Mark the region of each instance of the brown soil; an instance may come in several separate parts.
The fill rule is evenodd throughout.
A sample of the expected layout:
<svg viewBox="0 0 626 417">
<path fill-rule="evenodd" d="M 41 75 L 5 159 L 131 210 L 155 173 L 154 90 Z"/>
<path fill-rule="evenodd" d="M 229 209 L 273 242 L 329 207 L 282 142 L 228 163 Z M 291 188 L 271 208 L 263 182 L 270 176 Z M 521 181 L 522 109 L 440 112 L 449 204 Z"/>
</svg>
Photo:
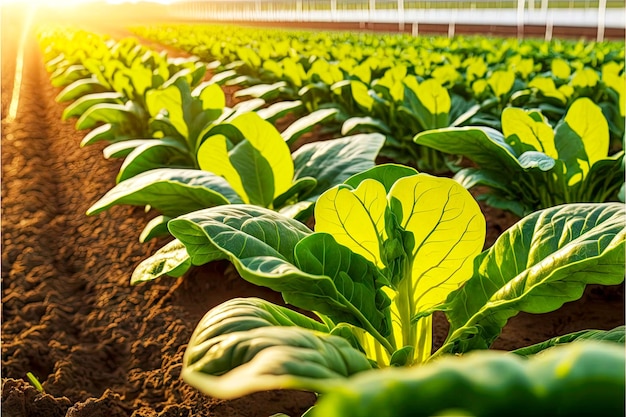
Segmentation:
<svg viewBox="0 0 626 417">
<path fill-rule="evenodd" d="M 53 101 L 59 90 L 50 86 L 34 36 L 29 38 L 18 119 L 6 121 L 14 70 L 16 28 L 4 20 L 2 26 L 2 339 L 2 416 L 23 416 L 114 417 L 268 416 L 279 411 L 295 417 L 315 402 L 314 394 L 290 391 L 264 392 L 228 402 L 205 397 L 179 379 L 182 355 L 193 328 L 207 310 L 224 301 L 237 296 L 256 296 L 280 303 L 280 294 L 245 283 L 226 262 L 215 262 L 180 279 L 163 279 L 135 287 L 129 285 L 129 276 L 136 265 L 165 242 L 154 242 L 144 245 L 138 243 L 138 234 L 150 215 L 138 208 L 116 207 L 96 217 L 85 217 L 85 210 L 111 187 L 120 164 L 102 159 L 102 144 L 82 149 L 78 147 L 84 132 L 75 132 L 72 122 L 61 123 L 62 106 Z M 510 321 L 496 347 L 503 349 L 517 348 L 568 332 L 589 328 L 610 329 L 624 323 L 623 286 L 609 287 L 591 286 L 583 298 L 553 313 L 539 316 L 521 314 Z M 491 241 L 517 219 L 497 210 L 485 208 Z M 447 333 L 444 319 L 436 317 L 435 344 L 440 344 Z M 46 394 L 38 392 L 25 377 L 31 371 L 42 383 Z"/>
</svg>

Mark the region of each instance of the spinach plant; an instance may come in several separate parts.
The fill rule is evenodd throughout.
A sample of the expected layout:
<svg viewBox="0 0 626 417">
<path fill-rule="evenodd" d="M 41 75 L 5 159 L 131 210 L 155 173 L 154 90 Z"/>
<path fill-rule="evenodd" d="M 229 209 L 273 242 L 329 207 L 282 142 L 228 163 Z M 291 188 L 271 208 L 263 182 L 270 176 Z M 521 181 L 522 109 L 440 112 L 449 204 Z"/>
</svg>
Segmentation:
<svg viewBox="0 0 626 417">
<path fill-rule="evenodd" d="M 486 224 L 475 200 L 462 186 L 450 179 L 433 177 L 399 165 L 382 165 L 352 177 L 321 195 L 315 207 L 315 233 L 297 221 L 270 210 L 250 205 L 230 205 L 201 210 L 170 220 L 168 227 L 177 239 L 140 265 L 132 278 L 137 283 L 165 274 L 178 275 L 190 265 L 199 265 L 218 259 L 230 259 L 244 280 L 281 292 L 287 303 L 316 314 L 318 320 L 259 299 L 233 299 L 210 310 L 197 326 L 184 356 L 183 379 L 211 396 L 231 398 L 259 390 L 286 388 L 306 389 L 324 394 L 344 384 L 349 375 L 392 366 L 417 366 L 441 356 L 490 347 L 509 318 L 521 311 L 536 313 L 550 312 L 581 296 L 586 284 L 616 284 L 623 281 L 625 208 L 620 204 L 573 204 L 551 208 L 529 215 L 503 234 L 491 248 L 482 252 Z M 432 353 L 432 312 L 442 310 L 450 323 L 450 332 L 442 347 Z"/>
<path fill-rule="evenodd" d="M 96 214 L 118 204 L 149 206 L 164 214 L 161 222 L 153 225 L 161 230 L 169 218 L 216 205 L 248 203 L 280 211 L 288 216 L 301 219 L 309 217 L 314 204 L 321 193 L 333 186 L 341 183 L 356 173 L 374 167 L 374 161 L 384 141 L 384 136 L 377 134 L 366 134 L 306 144 L 292 154 L 286 142 L 276 128 L 255 113 L 243 113 L 229 120 L 210 126 L 197 150 L 197 162 L 200 169 L 182 168 L 155 168 L 132 176 L 117 184 L 88 210 L 87 214 Z"/>
<path fill-rule="evenodd" d="M 617 197 L 624 178 L 624 155 L 623 150 L 609 157 L 609 141 L 608 126 L 601 109 L 587 98 L 581 98 L 574 102 L 561 122 L 553 130 L 540 112 L 511 108 L 505 109 L 502 114 L 502 133 L 491 128 L 473 127 L 437 129 L 417 134 L 414 142 L 448 153 L 467 156 L 478 166 L 461 169 L 454 178 L 467 188 L 477 186 L 488 186 L 490 191 L 478 197 L 492 206 L 509 210 L 521 217 L 535 210 L 565 203 L 617 201 Z"/>
<path fill-rule="evenodd" d="M 343 386 L 335 388 L 322 397 L 307 416 L 322 417 L 365 417 L 373 415 L 402 417 L 427 416 L 479 416 L 483 417 L 543 415 L 558 416 L 587 415 L 622 416 L 625 390 L 624 366 L 626 366 L 623 344 L 592 341 L 578 342 L 551 349 L 527 359 L 504 352 L 490 351 L 472 352 L 462 357 L 448 357 L 422 367 L 369 372 L 356 376 Z"/>
</svg>

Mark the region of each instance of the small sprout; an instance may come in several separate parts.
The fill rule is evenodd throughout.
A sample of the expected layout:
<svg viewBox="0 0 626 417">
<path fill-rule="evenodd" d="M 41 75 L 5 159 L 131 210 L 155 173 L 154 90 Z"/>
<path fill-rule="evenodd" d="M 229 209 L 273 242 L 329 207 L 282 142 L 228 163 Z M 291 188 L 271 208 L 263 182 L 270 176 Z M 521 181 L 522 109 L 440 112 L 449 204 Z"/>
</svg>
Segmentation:
<svg viewBox="0 0 626 417">
<path fill-rule="evenodd" d="M 45 392 L 42 385 L 35 375 L 33 373 L 29 372 L 26 375 L 31 383 L 39 392 L 44 393 L 46 393 Z"/>
</svg>

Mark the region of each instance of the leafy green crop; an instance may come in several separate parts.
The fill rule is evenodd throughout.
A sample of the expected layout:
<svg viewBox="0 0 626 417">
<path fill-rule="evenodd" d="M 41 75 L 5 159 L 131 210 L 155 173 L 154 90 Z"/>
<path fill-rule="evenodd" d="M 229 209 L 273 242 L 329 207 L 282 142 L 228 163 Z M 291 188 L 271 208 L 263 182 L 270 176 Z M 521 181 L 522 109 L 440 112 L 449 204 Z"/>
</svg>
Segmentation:
<svg viewBox="0 0 626 417">
<path fill-rule="evenodd" d="M 198 169 L 174 168 L 156 168 L 131 176 L 118 184 L 108 192 L 88 210 L 87 214 L 96 214 L 118 204 L 147 205 L 161 212 L 165 217 L 155 227 L 165 223 L 172 217 L 217 205 L 248 203 L 280 211 L 293 218 L 308 218 L 316 200 L 322 192 L 355 174 L 374 166 L 374 161 L 384 141 L 384 137 L 377 134 L 365 134 L 325 141 L 306 144 L 292 154 L 280 133 L 269 123 L 254 113 L 245 113 L 223 122 L 208 126 L 197 151 Z M 164 139 L 147 143 L 135 149 L 134 153 L 151 151 L 153 146 L 170 147 L 179 152 L 177 142 Z M 126 160 L 142 161 L 131 154 Z M 125 161 L 121 173 L 128 169 Z M 146 231 L 146 236 L 153 236 L 151 232 Z M 170 120 L 176 120 L 170 112 Z M 198 117 L 206 117 L 204 112 Z"/>
<path fill-rule="evenodd" d="M 328 392 L 310 412 L 311 416 L 316 417 L 419 416 L 478 416 L 482 417 L 543 415 L 558 416 L 587 415 L 623 416 L 625 381 L 624 373 L 625 359 L 623 345 L 585 341 L 550 349 L 526 360 L 507 353 L 491 351 L 473 352 L 462 357 L 448 357 L 419 368 L 378 370 L 357 375 L 347 383 Z"/>
<path fill-rule="evenodd" d="M 178 275 L 190 265 L 199 265 L 219 259 L 230 259 L 245 280 L 281 292 L 285 302 L 318 315 L 319 321 L 259 299 L 234 299 L 212 309 L 196 328 L 185 356 L 183 378 L 209 395 L 230 398 L 263 389 L 296 388 L 325 393 L 345 383 L 345 377 L 374 368 L 420 365 L 434 357 L 490 347 L 509 318 L 520 311 L 539 313 L 553 311 L 566 302 L 578 299 L 588 283 L 615 284 L 623 281 L 625 209 L 621 204 L 578 204 L 558 206 L 532 214 L 504 233 L 493 247 L 481 253 L 486 227 L 478 206 L 466 190 L 451 179 L 433 177 L 402 166 L 382 165 L 353 177 L 322 194 L 315 207 L 316 232 L 274 211 L 248 205 L 223 206 L 197 211 L 169 221 L 169 229 L 177 239 L 136 269 L 133 282 L 145 281 L 167 273 Z M 439 351 L 431 352 L 432 312 L 443 310 L 450 322 L 450 334 Z"/>
<path fill-rule="evenodd" d="M 490 205 L 509 210 L 521 217 L 535 210 L 565 203 L 617 201 L 617 196 L 624 179 L 624 155 L 623 150 L 609 157 L 609 141 L 608 126 L 600 108 L 586 98 L 581 98 L 572 104 L 563 120 L 553 129 L 539 112 L 508 107 L 502 114 L 502 133 L 489 128 L 472 127 L 439 129 L 418 134 L 414 139 L 417 143 L 445 152 L 466 156 L 479 166 L 462 169 L 454 178 L 467 188 L 481 185 L 489 187 L 490 191 L 480 196 Z"/>
</svg>

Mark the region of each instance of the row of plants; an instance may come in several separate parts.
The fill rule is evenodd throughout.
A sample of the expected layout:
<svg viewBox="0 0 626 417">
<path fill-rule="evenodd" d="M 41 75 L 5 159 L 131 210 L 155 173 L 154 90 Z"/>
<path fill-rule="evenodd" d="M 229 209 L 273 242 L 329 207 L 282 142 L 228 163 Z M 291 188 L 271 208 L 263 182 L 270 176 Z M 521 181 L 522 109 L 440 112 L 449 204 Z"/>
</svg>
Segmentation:
<svg viewBox="0 0 626 417">
<path fill-rule="evenodd" d="M 457 37 L 449 39 L 375 34 L 288 32 L 277 30 L 190 25 L 161 25 L 134 29 L 137 34 L 189 51 L 215 66 L 215 82 L 246 87 L 238 95 L 284 100 L 302 100 L 309 112 L 336 110 L 334 128 L 344 133 L 377 131 L 388 137 L 382 153 L 395 161 L 409 164 L 430 172 L 447 171 L 451 162 L 439 152 L 414 143 L 411 139 L 418 133 L 426 130 L 455 126 L 480 125 L 501 130 L 501 112 L 507 107 L 539 109 L 553 127 L 561 120 L 569 106 L 580 97 L 587 97 L 600 106 L 608 122 L 613 151 L 621 148 L 624 135 L 624 44 L 612 42 L 601 43 L 495 40 L 477 37 Z"/>
<path fill-rule="evenodd" d="M 202 82 L 192 89 L 182 77 L 145 91 L 149 138 L 113 138 L 104 153 L 125 157 L 120 173 L 142 146 L 144 171 L 118 176 L 119 183 L 88 211 L 92 215 L 117 204 L 145 205 L 162 213 L 144 235 L 167 231 L 175 238 L 136 268 L 130 282 L 141 283 L 167 275 L 181 276 L 192 267 L 223 259 L 230 260 L 243 280 L 281 292 L 284 301 L 309 315 L 256 298 L 236 298 L 211 309 L 198 325 L 185 351 L 182 375 L 187 382 L 213 397 L 234 398 L 260 390 L 294 388 L 319 393 L 319 403 L 306 415 L 493 415 L 529 413 L 565 415 L 583 411 L 609 415 L 624 413 L 624 326 L 610 331 L 581 331 L 511 352 L 488 351 L 510 318 L 519 312 L 546 313 L 581 297 L 587 284 L 615 285 L 624 281 L 625 205 L 613 201 L 623 181 L 623 153 L 609 157 L 609 127 L 600 108 L 585 97 L 572 101 L 554 127 L 541 111 L 503 106 L 500 127 L 449 127 L 413 132 L 411 141 L 454 154 L 471 156 L 478 166 L 458 171 L 456 179 L 436 177 L 399 164 L 373 165 L 386 137 L 373 133 L 307 144 L 290 154 L 289 139 L 256 112 L 227 108 L 218 82 Z M 478 183 L 492 187 L 488 202 L 526 216 L 485 250 L 485 220 L 477 203 L 466 189 Z M 442 312 L 451 326 L 447 339 L 435 352 L 432 346 L 432 314 Z M 155 164 L 163 155 L 186 155 L 198 165 L 183 168 Z M 164 141 L 175 142 L 176 132 L 185 139 L 185 146 L 163 152 Z M 62 42 L 65 37 L 42 36 L 44 46 Z M 278 100 L 264 110 L 286 103 Z"/>
<path fill-rule="evenodd" d="M 63 85 L 55 75 L 68 73 L 70 67 L 75 76 L 66 78 L 67 85 L 58 96 L 59 101 L 75 100 L 65 109 L 64 118 L 77 117 L 76 129 L 92 129 L 81 142 L 82 147 L 104 140 L 110 143 L 103 151 L 106 158 L 123 158 L 116 185 L 89 209 L 88 214 L 96 214 L 118 204 L 145 205 L 161 213 L 149 223 L 141 234 L 142 242 L 167 233 L 166 223 L 173 217 L 215 205 L 235 203 L 251 203 L 283 212 L 295 218 L 309 218 L 315 200 L 326 189 L 373 165 L 384 138 L 377 134 L 363 134 L 316 143 L 305 144 L 292 154 L 288 146 L 313 126 L 310 120 L 295 120 L 282 135 L 269 121 L 289 113 L 295 107 L 282 104 L 267 107 L 262 99 L 241 102 L 232 108 L 226 107 L 224 93 L 218 85 L 207 81 L 202 82 L 206 66 L 194 59 L 184 61 L 193 63 L 193 71 L 184 68 L 165 79 L 158 71 L 168 59 L 140 45 L 133 39 L 105 43 L 96 35 L 65 28 L 43 31 L 40 38 L 55 85 Z M 83 57 L 92 55 L 89 48 L 105 50 L 93 56 L 104 56 L 109 49 L 115 51 L 93 68 Z M 124 82 L 106 84 L 101 80 L 104 73 L 111 79 Z M 86 78 L 77 78 L 77 61 L 84 64 L 81 74 Z M 147 56 L 155 65 L 144 65 Z M 143 67 L 145 72 L 135 71 L 135 67 Z M 79 42 L 82 37 L 95 41 Z M 94 92 L 109 88 L 116 91 Z"/>
</svg>

